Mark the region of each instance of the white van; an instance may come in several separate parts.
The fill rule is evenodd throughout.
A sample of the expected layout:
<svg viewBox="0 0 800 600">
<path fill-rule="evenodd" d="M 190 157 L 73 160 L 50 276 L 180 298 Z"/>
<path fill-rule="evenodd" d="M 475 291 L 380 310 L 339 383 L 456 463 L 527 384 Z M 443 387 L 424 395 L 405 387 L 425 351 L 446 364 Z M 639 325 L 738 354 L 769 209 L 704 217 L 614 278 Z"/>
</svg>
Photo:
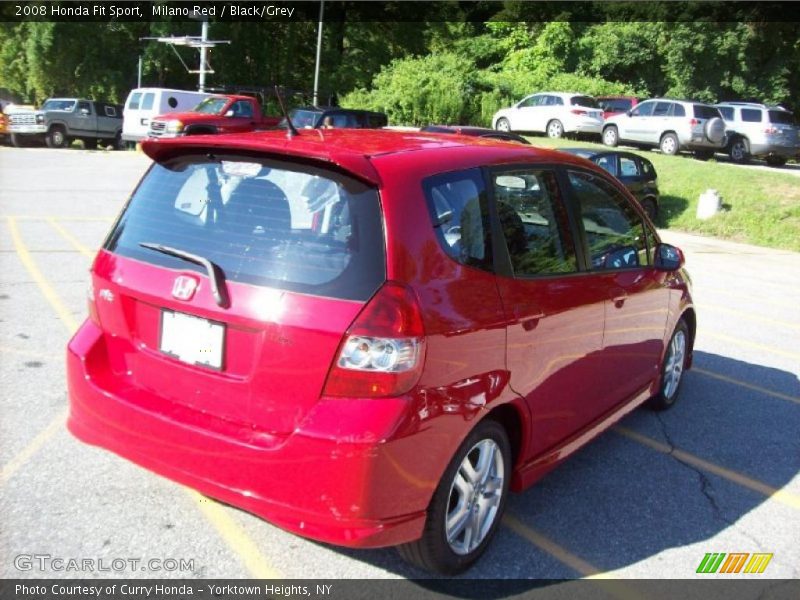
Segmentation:
<svg viewBox="0 0 800 600">
<path fill-rule="evenodd" d="M 126 101 L 123 113 L 123 124 L 122 139 L 127 142 L 137 142 L 147 137 L 151 119 L 162 114 L 190 111 L 203 100 L 212 95 L 207 93 L 158 88 L 138 88 L 131 91 Z"/>
</svg>

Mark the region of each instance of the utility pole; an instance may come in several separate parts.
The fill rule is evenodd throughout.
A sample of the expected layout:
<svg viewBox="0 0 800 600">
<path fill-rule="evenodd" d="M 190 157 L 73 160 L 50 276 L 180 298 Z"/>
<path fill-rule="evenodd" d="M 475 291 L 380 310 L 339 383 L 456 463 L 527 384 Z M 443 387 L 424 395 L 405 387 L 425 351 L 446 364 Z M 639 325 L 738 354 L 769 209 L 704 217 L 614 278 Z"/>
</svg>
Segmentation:
<svg viewBox="0 0 800 600">
<path fill-rule="evenodd" d="M 315 70 L 313 94 L 313 105 L 317 107 L 318 103 L 319 77 L 321 54 L 324 9 L 324 0 L 320 0 L 320 9 L 318 27 Z"/>
<path fill-rule="evenodd" d="M 198 89 L 201 93 L 205 91 L 206 74 L 207 70 L 207 52 L 208 48 L 207 44 L 208 40 L 208 20 L 202 21 L 201 34 L 200 57 L 199 80 Z"/>
<path fill-rule="evenodd" d="M 153 40 L 167 44 L 171 47 L 182 64 L 188 73 L 198 74 L 198 90 L 202 92 L 205 91 L 206 79 L 206 75 L 215 73 L 208 61 L 208 49 L 213 48 L 218 45 L 223 44 L 230 44 L 231 40 L 208 40 L 208 33 L 209 25 L 207 20 L 203 17 L 201 28 L 201 36 L 140 37 L 139 40 Z M 195 70 L 189 67 L 178 52 L 175 46 L 185 46 L 198 49 L 200 52 L 200 62 L 199 69 Z"/>
</svg>

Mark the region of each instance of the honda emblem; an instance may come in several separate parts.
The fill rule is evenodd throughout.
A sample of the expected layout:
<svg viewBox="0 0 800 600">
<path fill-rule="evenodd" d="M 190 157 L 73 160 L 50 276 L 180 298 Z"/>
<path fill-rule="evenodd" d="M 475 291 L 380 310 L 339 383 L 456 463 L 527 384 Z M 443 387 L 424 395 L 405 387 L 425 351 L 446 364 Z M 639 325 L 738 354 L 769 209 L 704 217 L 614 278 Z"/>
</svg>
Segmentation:
<svg viewBox="0 0 800 600">
<path fill-rule="evenodd" d="M 193 296 L 198 284 L 197 280 L 188 276 L 180 275 L 182 276 L 177 277 L 173 285 L 172 292 L 173 297 L 180 300 L 190 300 Z"/>
</svg>

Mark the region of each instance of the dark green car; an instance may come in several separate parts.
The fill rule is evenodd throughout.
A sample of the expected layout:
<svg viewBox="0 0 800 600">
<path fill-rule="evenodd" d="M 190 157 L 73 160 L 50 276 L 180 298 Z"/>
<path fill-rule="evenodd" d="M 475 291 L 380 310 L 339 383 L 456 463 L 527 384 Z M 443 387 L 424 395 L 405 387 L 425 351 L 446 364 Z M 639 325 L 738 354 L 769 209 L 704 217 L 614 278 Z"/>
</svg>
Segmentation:
<svg viewBox="0 0 800 600">
<path fill-rule="evenodd" d="M 596 151 L 589 148 L 565 148 L 561 150 L 591 161 L 607 171 L 623 183 L 639 202 L 644 209 L 651 221 L 655 222 L 658 215 L 659 205 L 659 192 L 657 184 L 657 173 L 652 163 L 644 157 L 629 152 L 604 150 Z"/>
</svg>

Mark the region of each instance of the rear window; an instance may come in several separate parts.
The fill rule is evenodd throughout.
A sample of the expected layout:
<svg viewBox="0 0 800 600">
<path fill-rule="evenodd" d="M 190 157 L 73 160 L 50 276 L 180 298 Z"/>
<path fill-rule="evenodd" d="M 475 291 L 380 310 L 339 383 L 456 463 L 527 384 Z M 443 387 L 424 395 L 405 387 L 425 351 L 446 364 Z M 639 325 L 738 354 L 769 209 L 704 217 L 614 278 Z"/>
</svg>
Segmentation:
<svg viewBox="0 0 800 600">
<path fill-rule="evenodd" d="M 189 269 L 205 273 L 203 267 L 142 247 L 141 243 L 155 243 L 202 256 L 218 266 L 227 280 L 329 297 L 364 301 L 368 299 L 385 279 L 385 258 L 382 223 L 378 195 L 376 190 L 348 176 L 314 166 L 238 155 L 213 157 L 191 155 L 154 165 L 140 184 L 104 247 L 120 255 L 173 269 Z"/>
<path fill-rule="evenodd" d="M 138 110 L 139 108 L 142 95 L 139 91 L 131 95 L 128 104 L 128 109 Z"/>
<path fill-rule="evenodd" d="M 594 98 L 587 96 L 573 96 L 570 101 L 571 105 L 576 106 L 588 107 L 593 108 L 600 108 L 597 102 Z"/>
<path fill-rule="evenodd" d="M 778 110 L 769 110 L 769 116 L 770 122 L 774 124 L 782 124 L 791 125 L 795 124 L 794 116 L 791 112 Z"/>
<path fill-rule="evenodd" d="M 693 113 L 695 118 L 700 119 L 704 119 L 721 118 L 721 115 L 716 107 L 706 105 L 694 104 L 693 107 Z"/>
<path fill-rule="evenodd" d="M 153 93 L 146 93 L 143 97 L 141 105 L 141 110 L 151 110 L 153 106 L 155 94 Z"/>
<path fill-rule="evenodd" d="M 600 107 L 607 111 L 614 112 L 626 112 L 632 108 L 634 102 L 630 99 L 607 99 L 599 102 Z"/>
</svg>

